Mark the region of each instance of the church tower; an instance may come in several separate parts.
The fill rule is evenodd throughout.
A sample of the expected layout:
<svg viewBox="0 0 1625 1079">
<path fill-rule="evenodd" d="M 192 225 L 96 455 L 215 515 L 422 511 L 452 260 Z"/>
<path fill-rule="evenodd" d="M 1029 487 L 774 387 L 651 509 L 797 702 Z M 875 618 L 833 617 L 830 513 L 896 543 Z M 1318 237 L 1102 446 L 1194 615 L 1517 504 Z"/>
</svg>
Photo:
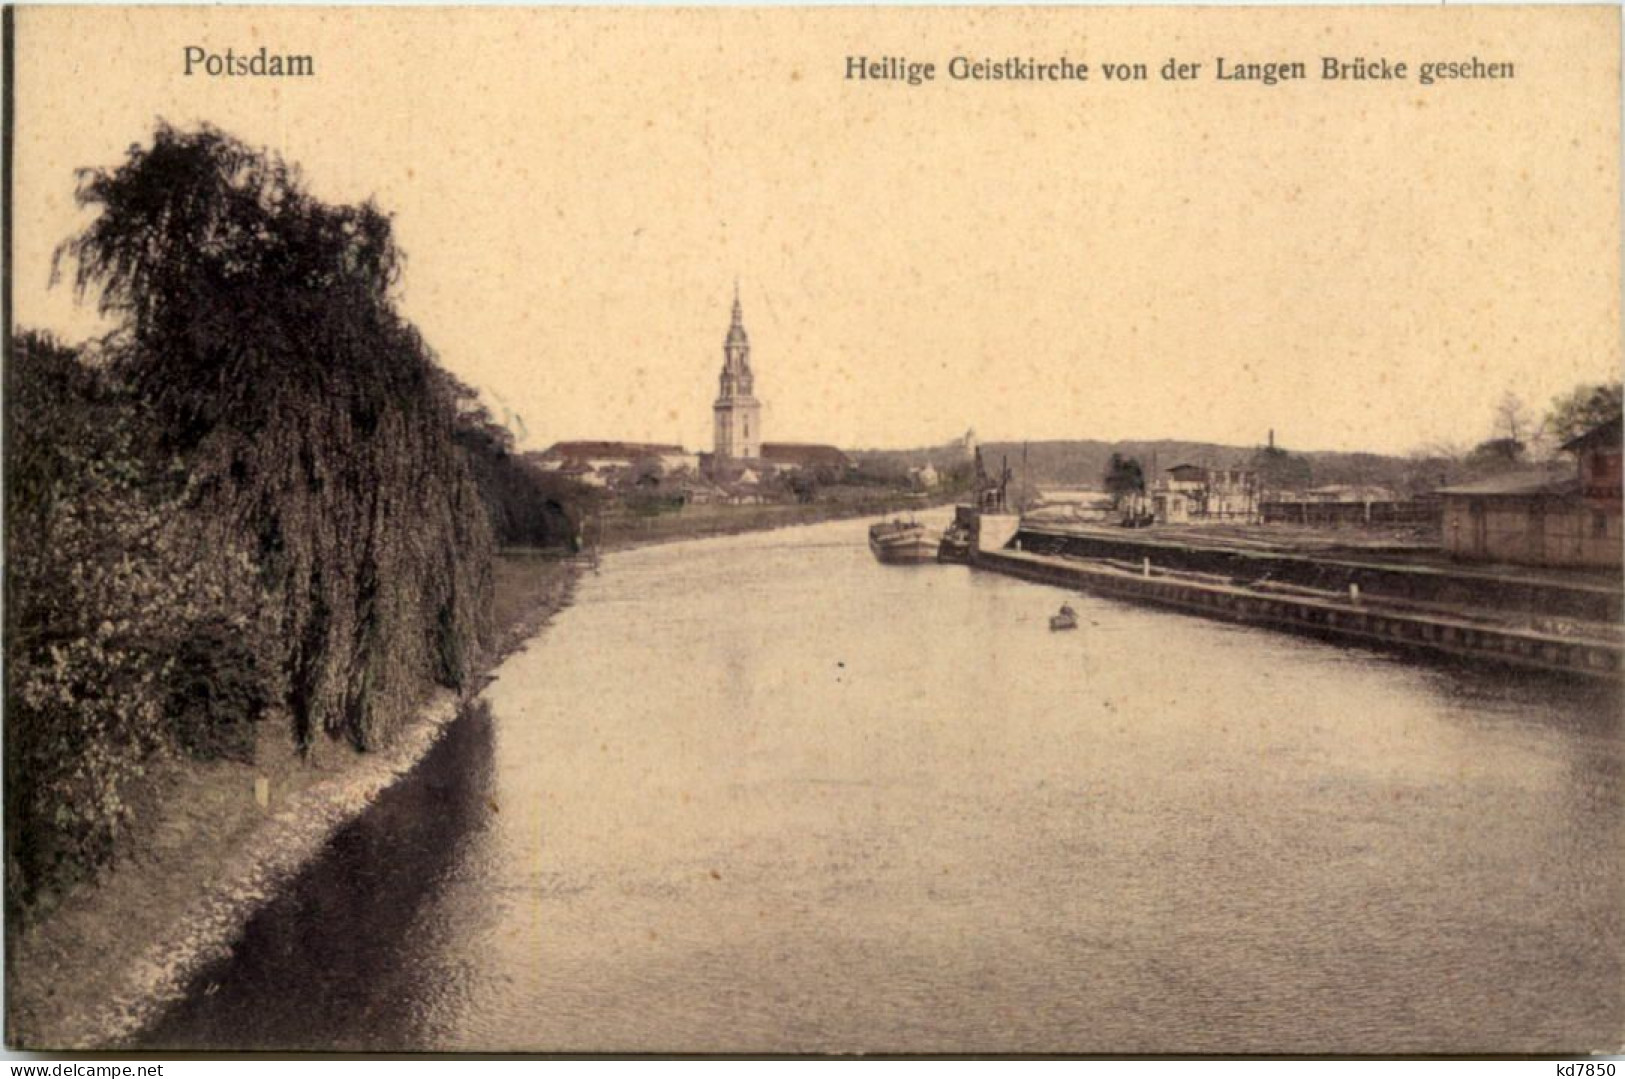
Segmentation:
<svg viewBox="0 0 1625 1079">
<path fill-rule="evenodd" d="M 719 395 L 714 405 L 714 452 L 718 460 L 759 458 L 761 453 L 760 404 L 753 392 L 753 374 L 750 367 L 750 345 L 742 321 L 742 310 L 736 284 L 731 323 L 724 342 L 724 363 L 720 377 Z"/>
</svg>

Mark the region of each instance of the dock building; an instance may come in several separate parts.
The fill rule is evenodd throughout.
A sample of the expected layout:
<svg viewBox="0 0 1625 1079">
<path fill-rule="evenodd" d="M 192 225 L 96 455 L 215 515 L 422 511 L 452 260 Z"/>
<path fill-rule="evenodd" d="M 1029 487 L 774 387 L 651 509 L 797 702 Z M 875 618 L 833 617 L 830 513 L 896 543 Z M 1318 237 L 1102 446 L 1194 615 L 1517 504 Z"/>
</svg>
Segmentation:
<svg viewBox="0 0 1625 1079">
<path fill-rule="evenodd" d="M 1621 421 L 1617 418 L 1568 441 L 1562 448 L 1576 457 L 1571 471 L 1520 471 L 1439 490 L 1443 501 L 1442 548 L 1454 558 L 1546 566 L 1610 568 L 1622 565 Z"/>
</svg>

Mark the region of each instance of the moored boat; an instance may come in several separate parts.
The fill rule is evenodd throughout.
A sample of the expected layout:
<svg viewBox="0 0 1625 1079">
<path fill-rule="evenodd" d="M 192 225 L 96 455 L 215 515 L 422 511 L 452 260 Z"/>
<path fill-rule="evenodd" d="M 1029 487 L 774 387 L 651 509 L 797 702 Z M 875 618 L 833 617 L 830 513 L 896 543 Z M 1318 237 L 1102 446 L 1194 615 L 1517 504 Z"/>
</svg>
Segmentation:
<svg viewBox="0 0 1625 1079">
<path fill-rule="evenodd" d="M 940 539 L 918 522 L 898 520 L 877 523 L 870 528 L 869 539 L 871 550 L 879 561 L 890 564 L 912 564 L 934 562 Z"/>
<path fill-rule="evenodd" d="M 937 557 L 939 562 L 949 563 L 970 564 L 979 532 L 979 513 L 974 506 L 956 506 L 953 520 L 944 531 L 938 548 Z"/>
<path fill-rule="evenodd" d="M 971 536 L 968 530 L 956 523 L 945 530 L 937 550 L 937 558 L 939 562 L 969 564 L 971 549 Z"/>
<path fill-rule="evenodd" d="M 1049 625 L 1051 630 L 1069 630 L 1078 628 L 1078 621 L 1076 613 L 1069 605 L 1063 605 L 1058 613 L 1050 617 Z"/>
</svg>

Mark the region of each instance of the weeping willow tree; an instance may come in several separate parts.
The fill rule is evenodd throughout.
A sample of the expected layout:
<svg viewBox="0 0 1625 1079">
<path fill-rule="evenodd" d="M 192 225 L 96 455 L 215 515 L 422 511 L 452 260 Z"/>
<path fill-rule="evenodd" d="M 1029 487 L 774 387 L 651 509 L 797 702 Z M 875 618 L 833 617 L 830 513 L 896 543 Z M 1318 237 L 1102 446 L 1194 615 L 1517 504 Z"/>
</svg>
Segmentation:
<svg viewBox="0 0 1625 1079">
<path fill-rule="evenodd" d="M 489 635 L 491 531 L 466 462 L 454 441 L 455 408 L 428 346 L 396 310 L 391 295 L 402 264 L 388 218 L 372 204 L 331 206 L 309 195 L 296 169 L 209 126 L 183 132 L 160 122 L 150 147 L 132 146 L 118 168 L 80 171 L 76 199 L 96 217 L 58 251 L 58 265 L 72 264 L 79 293 L 97 293 L 100 309 L 121 321 L 118 372 L 156 414 L 168 449 L 187 464 L 191 506 L 250 548 L 276 611 L 279 656 L 295 738 L 308 752 L 325 733 L 367 748 L 385 741 L 431 680 L 455 688 L 466 681 Z"/>
</svg>

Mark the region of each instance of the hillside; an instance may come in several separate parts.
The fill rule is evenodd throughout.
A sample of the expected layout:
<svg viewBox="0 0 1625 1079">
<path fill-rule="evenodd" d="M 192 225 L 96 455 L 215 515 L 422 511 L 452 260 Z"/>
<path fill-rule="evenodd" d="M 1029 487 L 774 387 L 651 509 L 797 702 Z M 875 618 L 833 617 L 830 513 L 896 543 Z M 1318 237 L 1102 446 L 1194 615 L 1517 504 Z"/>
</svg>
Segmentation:
<svg viewBox="0 0 1625 1079">
<path fill-rule="evenodd" d="M 1031 481 L 1035 486 L 1099 487 L 1113 453 L 1140 460 L 1148 473 L 1186 463 L 1235 468 L 1249 463 L 1260 447 L 1165 439 L 1161 440 L 1052 440 L 1027 442 L 986 442 L 980 447 L 988 470 L 995 473 L 1004 457 L 1019 479 L 1023 468 L 1023 449 Z M 1314 485 L 1360 483 L 1387 486 L 1404 491 L 1427 489 L 1457 478 L 1458 464 L 1446 461 L 1422 461 L 1390 455 L 1329 451 L 1289 452 L 1308 461 Z M 940 470 L 953 462 L 961 451 L 958 442 L 941 446 L 889 451 L 859 451 L 851 455 L 861 461 L 883 461 L 920 465 L 930 462 Z"/>
</svg>

